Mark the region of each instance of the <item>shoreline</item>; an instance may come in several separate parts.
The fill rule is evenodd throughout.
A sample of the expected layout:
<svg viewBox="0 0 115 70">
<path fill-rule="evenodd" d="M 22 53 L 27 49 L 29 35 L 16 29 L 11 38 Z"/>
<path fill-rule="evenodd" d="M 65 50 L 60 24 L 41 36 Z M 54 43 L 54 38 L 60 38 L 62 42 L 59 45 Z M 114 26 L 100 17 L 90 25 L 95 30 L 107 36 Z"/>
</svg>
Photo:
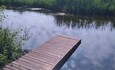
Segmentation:
<svg viewBox="0 0 115 70">
<path fill-rule="evenodd" d="M 61 12 L 50 10 L 44 8 L 40 8 L 26 7 L 6 7 L 6 9 L 10 9 L 19 10 L 24 10 L 33 11 L 47 13 L 52 13 L 52 15 L 57 16 L 74 16 L 72 17 L 78 16 L 91 17 L 96 17 L 99 18 L 97 17 L 104 18 L 115 18 L 115 16 L 114 15 L 110 16 L 112 15 L 94 15 L 84 14 L 80 14 L 68 13 L 63 11 Z"/>
</svg>

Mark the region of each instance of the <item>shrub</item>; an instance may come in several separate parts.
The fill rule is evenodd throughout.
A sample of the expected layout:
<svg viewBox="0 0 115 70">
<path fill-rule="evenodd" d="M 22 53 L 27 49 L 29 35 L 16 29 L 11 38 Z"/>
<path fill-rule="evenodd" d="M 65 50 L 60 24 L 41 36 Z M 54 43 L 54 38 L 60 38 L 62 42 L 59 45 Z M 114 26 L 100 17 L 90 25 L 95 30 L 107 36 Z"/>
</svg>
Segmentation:
<svg viewBox="0 0 115 70">
<path fill-rule="evenodd" d="M 4 68 L 2 67 L 4 66 L 8 63 L 13 61 L 20 57 L 23 53 L 22 46 L 24 45 L 25 41 L 29 39 L 30 38 L 29 34 L 27 30 L 24 30 L 20 28 L 12 30 L 8 28 L 10 27 L 2 27 L 2 23 L 0 26 L 0 68 Z M 1 21 L 3 20 L 3 17 L 4 19 L 2 12 L 0 18 L 2 18 Z"/>
</svg>

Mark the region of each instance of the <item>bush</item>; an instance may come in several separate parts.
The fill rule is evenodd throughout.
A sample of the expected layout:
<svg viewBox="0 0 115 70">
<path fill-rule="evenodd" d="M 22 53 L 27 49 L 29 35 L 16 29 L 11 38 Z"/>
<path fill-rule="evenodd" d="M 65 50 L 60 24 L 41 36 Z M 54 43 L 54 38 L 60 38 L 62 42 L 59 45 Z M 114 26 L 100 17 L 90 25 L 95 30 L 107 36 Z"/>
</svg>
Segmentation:
<svg viewBox="0 0 115 70">
<path fill-rule="evenodd" d="M 3 19 L 4 18 L 6 17 L 2 14 L 4 14 L 3 10 L 5 9 L 5 6 L 1 6 L 0 9 L 0 23 Z"/>
<path fill-rule="evenodd" d="M 2 27 L 2 23 L 0 26 L 0 68 L 4 68 L 2 67 L 4 66 L 8 63 L 13 61 L 20 57 L 23 53 L 22 46 L 24 45 L 25 41 L 29 39 L 30 37 L 27 30 L 26 31 L 22 29 L 19 28 L 19 29 L 10 30 L 9 27 L 4 28 L 6 27 Z M 0 16 L 2 19 L 5 17 L 1 16 Z"/>
<path fill-rule="evenodd" d="M 7 56 L 3 55 L 4 54 L 0 54 L 0 68 L 2 68 L 7 62 Z"/>
</svg>

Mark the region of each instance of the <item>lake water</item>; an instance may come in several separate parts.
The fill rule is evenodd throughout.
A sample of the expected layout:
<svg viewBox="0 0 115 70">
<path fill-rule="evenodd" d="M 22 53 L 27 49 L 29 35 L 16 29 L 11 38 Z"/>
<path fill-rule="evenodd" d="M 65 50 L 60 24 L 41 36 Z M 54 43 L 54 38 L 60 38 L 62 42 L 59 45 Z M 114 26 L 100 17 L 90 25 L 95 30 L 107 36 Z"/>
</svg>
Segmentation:
<svg viewBox="0 0 115 70">
<path fill-rule="evenodd" d="M 4 13 L 7 17 L 5 19 L 2 23 L 4 26 L 8 26 L 13 29 L 17 28 L 18 27 L 25 28 L 29 29 L 31 34 L 32 34 L 31 38 L 27 41 L 25 46 L 22 48 L 31 49 L 35 48 L 41 45 L 45 42 L 54 37 L 57 35 L 67 35 L 76 38 L 82 39 L 81 45 L 79 47 L 75 52 L 65 64 L 62 68 L 61 70 L 115 70 L 115 19 L 113 18 L 92 17 L 82 16 L 68 16 L 70 15 L 62 16 L 57 16 L 52 13 L 44 12 L 27 11 L 13 10 L 5 10 Z"/>
</svg>

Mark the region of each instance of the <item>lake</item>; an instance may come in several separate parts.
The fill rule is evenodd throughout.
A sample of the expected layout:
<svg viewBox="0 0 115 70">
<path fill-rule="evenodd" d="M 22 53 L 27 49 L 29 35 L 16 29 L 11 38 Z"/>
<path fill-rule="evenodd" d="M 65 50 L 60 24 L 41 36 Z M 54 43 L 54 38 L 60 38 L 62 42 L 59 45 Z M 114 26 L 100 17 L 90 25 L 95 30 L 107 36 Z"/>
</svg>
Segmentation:
<svg viewBox="0 0 115 70">
<path fill-rule="evenodd" d="M 8 26 L 12 29 L 21 28 L 28 29 L 32 35 L 30 39 L 26 42 L 26 45 L 22 48 L 27 49 L 32 49 L 38 47 L 44 43 L 57 35 L 67 35 L 76 38 L 82 39 L 81 45 L 79 47 L 75 52 L 65 64 L 62 68 L 61 70 L 115 70 L 115 18 L 108 17 L 102 17 L 82 16 L 76 15 L 74 16 L 70 15 L 60 16 L 50 12 L 35 11 L 21 10 L 16 10 L 8 9 L 4 11 L 4 13 L 6 17 L 1 23 L 4 25 L 2 26 Z"/>
</svg>

